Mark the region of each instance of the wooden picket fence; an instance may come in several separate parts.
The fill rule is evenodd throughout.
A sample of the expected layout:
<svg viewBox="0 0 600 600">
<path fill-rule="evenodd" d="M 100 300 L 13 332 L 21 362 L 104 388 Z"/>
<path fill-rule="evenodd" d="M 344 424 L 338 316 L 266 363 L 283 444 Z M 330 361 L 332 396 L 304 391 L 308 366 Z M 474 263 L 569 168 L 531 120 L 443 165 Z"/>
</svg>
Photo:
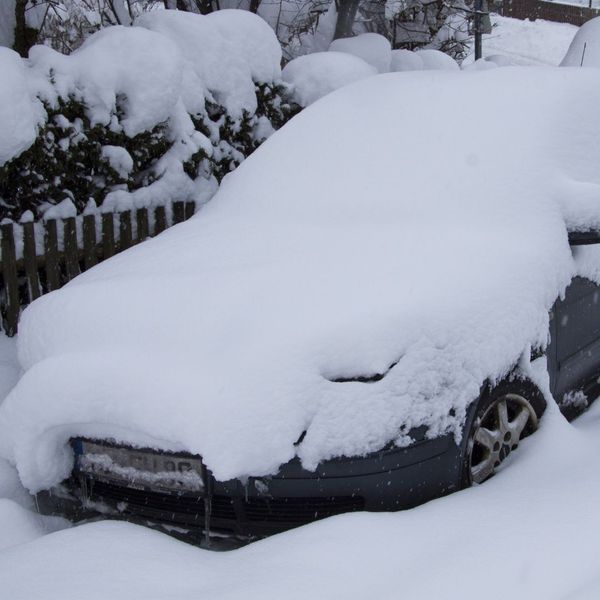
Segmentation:
<svg viewBox="0 0 600 600">
<path fill-rule="evenodd" d="M 45 293 L 58 289 L 82 272 L 102 261 L 150 237 L 156 236 L 170 226 L 185 221 L 194 214 L 196 206 L 194 202 L 174 202 L 166 206 L 158 206 L 149 210 L 144 208 L 116 213 L 91 214 L 63 219 L 48 219 L 43 222 L 5 223 L 0 226 L 0 247 L 1 251 L 0 272 L 0 323 L 3 331 L 10 337 L 17 333 L 19 315 L 24 307 Z"/>
</svg>

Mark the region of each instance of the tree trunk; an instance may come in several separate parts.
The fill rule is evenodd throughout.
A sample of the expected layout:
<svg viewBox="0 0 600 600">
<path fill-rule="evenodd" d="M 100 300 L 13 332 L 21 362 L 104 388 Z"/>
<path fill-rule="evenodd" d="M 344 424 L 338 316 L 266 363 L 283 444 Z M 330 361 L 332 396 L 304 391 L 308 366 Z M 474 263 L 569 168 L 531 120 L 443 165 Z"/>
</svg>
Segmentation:
<svg viewBox="0 0 600 600">
<path fill-rule="evenodd" d="M 15 51 L 19 53 L 22 57 L 27 58 L 30 48 L 37 43 L 38 35 L 38 30 L 28 27 L 26 21 L 26 8 L 27 0 L 15 0 L 15 11 L 16 23 L 14 33 L 14 43 L 13 47 Z"/>
<path fill-rule="evenodd" d="M 337 18 L 334 39 L 344 38 L 352 36 L 352 29 L 356 16 L 360 0 L 337 0 Z"/>
</svg>

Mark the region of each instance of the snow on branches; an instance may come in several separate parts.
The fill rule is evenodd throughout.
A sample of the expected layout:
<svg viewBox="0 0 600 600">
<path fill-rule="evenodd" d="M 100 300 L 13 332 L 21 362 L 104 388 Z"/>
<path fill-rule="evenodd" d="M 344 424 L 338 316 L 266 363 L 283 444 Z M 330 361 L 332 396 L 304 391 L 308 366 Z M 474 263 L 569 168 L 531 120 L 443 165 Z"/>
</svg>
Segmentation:
<svg viewBox="0 0 600 600">
<path fill-rule="evenodd" d="M 295 109 L 285 99 L 280 69 L 281 49 L 273 33 L 264 21 L 246 11 L 226 11 L 207 16 L 162 10 L 143 19 L 133 27 L 110 26 L 94 34 L 78 50 L 67 56 L 41 45 L 33 47 L 26 62 L 7 49 L 0 56 L 12 68 L 14 81 L 11 88 L 20 94 L 18 115 L 5 109 L 0 114 L 0 215 L 16 219 L 28 209 L 39 217 L 51 206 L 69 199 L 78 211 L 148 206 L 175 199 L 204 202 L 214 193 L 221 179 L 292 115 Z M 15 106 L 16 99 L 7 98 L 3 106 Z M 231 38 L 244 39 L 244 45 L 232 43 Z"/>
</svg>

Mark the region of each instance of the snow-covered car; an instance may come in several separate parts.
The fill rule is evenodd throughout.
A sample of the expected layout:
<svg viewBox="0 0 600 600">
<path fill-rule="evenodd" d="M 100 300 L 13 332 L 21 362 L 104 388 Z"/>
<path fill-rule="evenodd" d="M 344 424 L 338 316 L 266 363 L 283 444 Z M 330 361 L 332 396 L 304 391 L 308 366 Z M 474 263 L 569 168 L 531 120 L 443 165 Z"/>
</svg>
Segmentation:
<svg viewBox="0 0 600 600">
<path fill-rule="evenodd" d="M 18 350 L 24 376 L 0 408 L 0 453 L 14 463 L 41 510 L 79 519 L 101 514 L 156 524 L 175 534 L 261 536 L 345 511 L 407 508 L 488 478 L 537 424 L 553 397 L 571 418 L 595 396 L 600 368 L 600 248 L 595 231 L 600 230 L 600 118 L 600 73 L 592 69 L 509 68 L 469 72 L 392 73 L 370 78 L 327 95 L 290 121 L 224 181 L 218 194 L 193 219 L 92 269 L 61 289 L 34 302 L 22 315 Z"/>
</svg>

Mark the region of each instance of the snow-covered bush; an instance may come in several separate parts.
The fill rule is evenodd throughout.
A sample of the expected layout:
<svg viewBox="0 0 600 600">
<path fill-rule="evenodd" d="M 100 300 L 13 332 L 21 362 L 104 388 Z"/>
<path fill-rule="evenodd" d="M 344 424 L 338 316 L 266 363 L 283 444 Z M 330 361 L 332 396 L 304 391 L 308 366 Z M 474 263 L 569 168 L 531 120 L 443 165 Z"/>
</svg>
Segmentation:
<svg viewBox="0 0 600 600">
<path fill-rule="evenodd" d="M 292 86 L 294 99 L 300 106 L 305 107 L 329 93 L 343 86 L 376 74 L 377 69 L 358 56 L 343 52 L 329 51 L 331 52 L 319 52 L 298 57 L 287 64 L 282 73 L 283 79 Z"/>
<path fill-rule="evenodd" d="M 378 73 L 419 70 L 460 70 L 458 63 L 452 58 L 440 51 L 432 49 L 425 49 L 414 51 L 400 49 L 392 51 L 388 40 L 379 34 L 367 33 L 353 37 L 337 40 L 332 43 L 328 52 L 317 52 L 299 57 L 291 61 L 284 67 L 282 75 L 285 82 L 290 85 L 292 97 L 298 105 L 305 107 L 331 92 L 351 83 Z"/>
<path fill-rule="evenodd" d="M 274 33 L 264 21 L 249 12 L 231 10 L 205 16 L 174 11 L 162 11 L 146 15 L 132 27 L 111 26 L 92 35 L 79 50 L 67 56 L 43 46 L 34 47 L 27 62 L 5 49 L 1 55 L 13 71 L 12 78 L 19 83 L 21 102 L 30 107 L 16 131 L 8 97 L 0 113 L 0 204 L 2 215 L 17 219 L 27 209 L 39 217 L 48 207 L 70 199 L 79 213 L 102 205 L 106 209 L 147 206 L 175 199 L 203 202 L 215 192 L 219 181 L 294 113 L 295 108 L 285 100 L 280 68 L 281 50 Z"/>
<path fill-rule="evenodd" d="M 392 49 L 389 41 L 382 35 L 375 33 L 364 33 L 364 34 L 353 37 L 334 40 L 330 45 L 329 50 L 348 53 L 361 58 L 366 62 L 376 68 L 379 73 L 387 72 L 390 70 L 391 56 Z"/>
</svg>

